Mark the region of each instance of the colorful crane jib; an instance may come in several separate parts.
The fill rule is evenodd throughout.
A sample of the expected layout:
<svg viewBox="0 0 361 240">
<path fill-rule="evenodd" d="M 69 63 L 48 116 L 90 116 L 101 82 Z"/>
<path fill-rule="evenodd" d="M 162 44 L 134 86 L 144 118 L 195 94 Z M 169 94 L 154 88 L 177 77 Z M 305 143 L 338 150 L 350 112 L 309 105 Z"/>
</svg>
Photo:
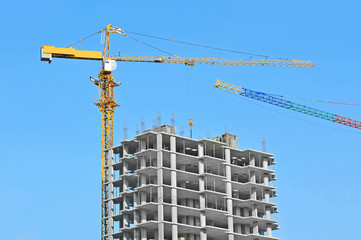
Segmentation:
<svg viewBox="0 0 361 240">
<path fill-rule="evenodd" d="M 214 87 L 233 93 L 250 98 L 284 108 L 305 114 L 323 119 L 355 128 L 361 129 L 361 122 L 359 121 L 344 117 L 306 106 L 289 101 L 278 98 L 265 93 L 255 91 L 238 86 L 218 80 L 214 86 Z"/>
</svg>

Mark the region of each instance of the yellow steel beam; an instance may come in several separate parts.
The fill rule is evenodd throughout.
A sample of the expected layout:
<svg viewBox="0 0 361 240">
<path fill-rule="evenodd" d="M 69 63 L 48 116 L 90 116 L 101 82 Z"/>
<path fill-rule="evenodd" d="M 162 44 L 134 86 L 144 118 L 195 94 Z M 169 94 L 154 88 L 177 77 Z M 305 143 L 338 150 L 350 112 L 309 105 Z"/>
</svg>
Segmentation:
<svg viewBox="0 0 361 240">
<path fill-rule="evenodd" d="M 96 60 L 103 60 L 102 53 L 103 52 L 97 51 L 93 51 L 77 50 L 71 47 L 67 48 L 62 48 L 51 46 L 46 45 L 42 45 L 41 48 L 41 60 L 43 61 L 47 61 L 51 62 L 52 58 L 66 58 L 75 59 Z"/>
</svg>

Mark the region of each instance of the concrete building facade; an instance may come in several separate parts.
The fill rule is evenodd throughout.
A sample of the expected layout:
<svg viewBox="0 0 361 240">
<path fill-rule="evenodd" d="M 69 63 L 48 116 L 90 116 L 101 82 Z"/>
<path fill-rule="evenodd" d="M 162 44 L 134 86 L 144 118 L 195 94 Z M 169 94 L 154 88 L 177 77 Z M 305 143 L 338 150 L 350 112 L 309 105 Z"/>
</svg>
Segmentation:
<svg viewBox="0 0 361 240">
<path fill-rule="evenodd" d="M 162 240 L 178 240 L 179 238 L 187 240 L 266 240 L 277 239 L 272 236 L 272 231 L 278 229 L 278 223 L 273 218 L 273 214 L 277 212 L 277 206 L 272 200 L 277 196 L 275 188 L 270 183 L 275 180 L 275 172 L 268 167 L 275 164 L 273 155 L 263 152 L 248 149 L 242 150 L 237 149 L 237 136 L 229 134 L 225 134 L 212 140 L 208 139 L 196 140 L 176 135 L 175 128 L 165 125 L 141 133 L 131 140 L 123 140 L 119 146 L 108 149 L 108 183 L 109 197 L 106 201 L 109 211 L 106 217 L 109 223 L 108 236 L 109 240 L 119 239 L 124 240 L 145 240 L 149 239 Z"/>
</svg>

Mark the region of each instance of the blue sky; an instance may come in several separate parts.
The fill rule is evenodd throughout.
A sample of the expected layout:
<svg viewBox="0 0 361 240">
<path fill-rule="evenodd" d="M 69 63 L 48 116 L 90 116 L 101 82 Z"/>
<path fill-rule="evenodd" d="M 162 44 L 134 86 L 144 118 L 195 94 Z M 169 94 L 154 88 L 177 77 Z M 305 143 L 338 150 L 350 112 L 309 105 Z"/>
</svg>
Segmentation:
<svg viewBox="0 0 361 240">
<path fill-rule="evenodd" d="M 279 211 L 278 218 L 281 229 L 274 235 L 285 240 L 315 239 L 319 240 L 360 239 L 359 231 L 361 210 L 358 203 L 361 199 L 359 171 L 361 150 L 360 145 L 361 131 L 228 94 L 212 87 L 217 78 L 255 90 L 291 96 L 361 104 L 359 71 L 361 64 L 360 34 L 359 30 L 361 1 L 340 1 L 185 1 L 36 1 L 9 1 L 2 3 L 1 26 L 1 95 L 2 108 L 0 150 L 0 239 L 56 240 L 61 239 L 100 239 L 100 114 L 93 102 L 97 97 L 97 88 L 88 80 L 90 75 L 96 77 L 101 65 L 97 62 L 55 59 L 51 64 L 40 62 L 40 46 L 44 44 L 64 47 L 103 28 L 110 23 L 126 30 L 185 41 L 271 56 L 313 61 L 317 65 L 313 68 L 287 68 L 231 66 L 195 66 L 193 70 L 194 92 L 194 136 L 221 135 L 226 125 L 230 132 L 238 135 L 239 147 L 261 150 L 262 134 L 266 139 L 268 152 L 275 153 Z M 116 91 L 116 97 L 121 104 L 115 115 L 115 144 L 123 138 L 123 121 L 128 121 L 130 137 L 134 135 L 142 115 L 146 116 L 146 127 L 150 128 L 158 110 L 162 111 L 162 122 L 170 124 L 171 112 L 175 113 L 177 127 L 186 126 L 190 116 L 187 98 L 187 67 L 182 65 L 139 63 L 119 63 L 113 76 L 123 83 Z M 138 37 L 140 39 L 180 56 L 242 58 L 247 56 L 179 45 Z M 164 55 L 155 50 L 135 43 L 120 36 L 112 36 L 112 51 L 123 54 L 146 55 Z M 325 104 L 306 104 L 311 106 L 361 121 L 360 107 Z M 76 46 L 78 49 L 101 50 L 100 35 Z"/>
</svg>

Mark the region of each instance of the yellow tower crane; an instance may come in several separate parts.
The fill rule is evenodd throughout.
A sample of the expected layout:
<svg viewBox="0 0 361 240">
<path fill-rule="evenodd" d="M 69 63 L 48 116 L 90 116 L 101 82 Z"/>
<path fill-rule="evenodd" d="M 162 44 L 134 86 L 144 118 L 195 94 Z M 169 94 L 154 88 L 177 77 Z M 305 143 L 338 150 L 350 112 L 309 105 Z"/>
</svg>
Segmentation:
<svg viewBox="0 0 361 240">
<path fill-rule="evenodd" d="M 168 57 L 162 56 L 153 56 L 115 55 L 110 55 L 110 45 L 109 36 L 111 33 L 120 34 L 127 37 L 125 31 L 117 27 L 113 27 L 111 24 L 96 33 L 105 34 L 105 39 L 103 52 L 97 51 L 91 51 L 77 50 L 72 47 L 62 48 L 46 45 L 41 45 L 41 61 L 47 61 L 51 64 L 52 58 L 64 58 L 102 61 L 102 68 L 97 79 L 90 78 L 98 86 L 99 92 L 99 101 L 95 103 L 99 108 L 101 115 L 102 145 L 101 149 L 102 163 L 102 221 L 101 236 L 102 240 L 108 240 L 108 217 L 109 207 L 107 202 L 108 196 L 108 190 L 105 183 L 108 181 L 108 157 L 104 150 L 113 146 L 113 116 L 115 108 L 119 106 L 114 99 L 114 88 L 121 84 L 116 82 L 111 74 L 116 69 L 116 61 L 135 62 L 170 63 L 184 64 L 191 66 L 198 64 L 223 65 L 265 66 L 303 67 L 314 67 L 313 63 L 309 61 L 305 61 L 282 59 L 236 59 L 214 58 L 202 58 L 180 57 L 173 55 Z M 191 128 L 193 123 L 192 118 L 189 123 Z M 170 40 L 174 42 L 178 41 Z"/>
</svg>

